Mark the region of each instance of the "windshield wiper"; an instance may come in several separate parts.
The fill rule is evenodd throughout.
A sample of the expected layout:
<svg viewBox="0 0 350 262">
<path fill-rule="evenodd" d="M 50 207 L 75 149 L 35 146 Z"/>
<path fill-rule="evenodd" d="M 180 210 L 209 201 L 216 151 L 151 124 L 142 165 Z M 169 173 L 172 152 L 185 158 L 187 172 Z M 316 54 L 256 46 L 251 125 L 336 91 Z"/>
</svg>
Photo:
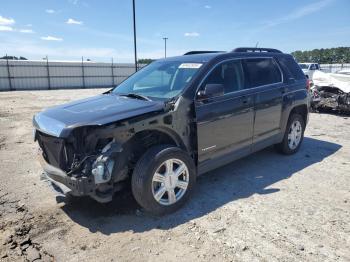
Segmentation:
<svg viewBox="0 0 350 262">
<path fill-rule="evenodd" d="M 118 95 L 132 98 L 144 100 L 148 101 L 152 101 L 151 99 L 146 96 L 134 93 L 129 93 L 127 94 L 120 94 Z"/>
</svg>

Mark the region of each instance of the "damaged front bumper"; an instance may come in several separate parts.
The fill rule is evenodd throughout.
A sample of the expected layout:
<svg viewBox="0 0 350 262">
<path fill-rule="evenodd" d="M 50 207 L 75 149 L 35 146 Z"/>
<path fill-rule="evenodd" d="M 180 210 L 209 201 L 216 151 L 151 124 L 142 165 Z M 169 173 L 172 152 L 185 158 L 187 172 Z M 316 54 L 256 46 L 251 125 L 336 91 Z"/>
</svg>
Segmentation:
<svg viewBox="0 0 350 262">
<path fill-rule="evenodd" d="M 95 181 L 96 179 L 93 175 L 87 176 L 82 174 L 78 176 L 74 175 L 69 175 L 64 171 L 48 163 L 43 156 L 39 149 L 38 155 L 38 159 L 42 167 L 44 172 L 45 178 L 50 184 L 55 193 L 61 195 L 70 195 L 78 197 L 87 196 L 92 198 L 101 203 L 106 203 L 111 201 L 113 194 L 116 190 L 121 190 L 118 187 L 109 185 L 109 183 L 101 183 L 101 181 Z"/>
<path fill-rule="evenodd" d="M 65 194 L 70 194 L 74 196 L 84 196 L 89 195 L 94 192 L 96 186 L 93 180 L 90 178 L 82 176 L 83 177 L 75 177 L 69 176 L 62 170 L 49 164 L 43 157 L 41 152 L 39 150 L 38 155 L 38 159 L 45 173 L 45 175 L 49 182 L 53 183 L 57 187 L 60 189 L 61 193 Z"/>
</svg>

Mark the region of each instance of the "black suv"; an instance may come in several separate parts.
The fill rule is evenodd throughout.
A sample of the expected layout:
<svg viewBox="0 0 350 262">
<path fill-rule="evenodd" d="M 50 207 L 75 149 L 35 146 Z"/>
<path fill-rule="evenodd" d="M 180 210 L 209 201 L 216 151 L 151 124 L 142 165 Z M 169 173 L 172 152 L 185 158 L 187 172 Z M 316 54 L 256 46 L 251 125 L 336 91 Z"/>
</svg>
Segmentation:
<svg viewBox="0 0 350 262">
<path fill-rule="evenodd" d="M 35 129 L 34 135 L 41 148 L 40 159 L 47 177 L 61 193 L 77 196 L 89 196 L 100 202 L 110 202 L 114 193 L 129 185 L 136 200 L 146 210 L 155 214 L 169 213 L 177 209 L 187 200 L 194 188 L 197 176 L 274 144 L 283 154 L 293 154 L 299 150 L 308 118 L 308 89 L 305 75 L 291 56 L 275 49 L 263 48 L 238 48 L 230 52 L 190 52 L 182 56 L 159 60 L 152 63 L 131 76 L 114 89 L 100 95 L 48 109 L 35 115 L 33 121 Z"/>
</svg>

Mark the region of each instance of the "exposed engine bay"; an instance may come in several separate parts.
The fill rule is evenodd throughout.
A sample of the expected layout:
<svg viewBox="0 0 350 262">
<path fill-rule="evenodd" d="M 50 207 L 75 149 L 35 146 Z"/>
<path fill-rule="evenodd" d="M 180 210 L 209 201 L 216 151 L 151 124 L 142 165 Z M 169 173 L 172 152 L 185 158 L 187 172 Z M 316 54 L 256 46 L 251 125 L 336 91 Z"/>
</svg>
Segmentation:
<svg viewBox="0 0 350 262">
<path fill-rule="evenodd" d="M 311 100 L 311 108 L 315 111 L 328 110 L 337 111 L 341 113 L 350 113 L 350 75 L 344 74 L 325 73 L 320 71 L 316 71 L 313 76 L 313 85 L 310 90 Z"/>
<path fill-rule="evenodd" d="M 316 111 L 323 110 L 335 110 L 340 112 L 344 112 L 350 113 L 350 94 L 344 92 L 338 88 L 329 86 L 314 86 L 311 90 L 311 105 L 312 109 Z"/>
</svg>

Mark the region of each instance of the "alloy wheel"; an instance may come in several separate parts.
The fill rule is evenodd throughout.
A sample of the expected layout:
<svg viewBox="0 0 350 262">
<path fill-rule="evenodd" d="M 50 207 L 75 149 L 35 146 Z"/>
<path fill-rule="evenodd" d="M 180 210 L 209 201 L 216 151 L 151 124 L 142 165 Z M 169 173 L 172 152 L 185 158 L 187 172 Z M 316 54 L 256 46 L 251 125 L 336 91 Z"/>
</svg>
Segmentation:
<svg viewBox="0 0 350 262">
<path fill-rule="evenodd" d="M 187 167 L 185 163 L 178 159 L 168 159 L 161 164 L 157 169 L 153 176 L 152 181 L 152 193 L 154 198 L 159 204 L 164 205 L 171 205 L 177 202 L 183 197 L 186 192 L 187 188 L 189 184 L 189 172 Z"/>
<path fill-rule="evenodd" d="M 289 129 L 288 136 L 288 145 L 291 150 L 293 150 L 298 147 L 298 146 L 300 143 L 302 135 L 302 126 L 299 120 L 294 120 Z"/>
</svg>

